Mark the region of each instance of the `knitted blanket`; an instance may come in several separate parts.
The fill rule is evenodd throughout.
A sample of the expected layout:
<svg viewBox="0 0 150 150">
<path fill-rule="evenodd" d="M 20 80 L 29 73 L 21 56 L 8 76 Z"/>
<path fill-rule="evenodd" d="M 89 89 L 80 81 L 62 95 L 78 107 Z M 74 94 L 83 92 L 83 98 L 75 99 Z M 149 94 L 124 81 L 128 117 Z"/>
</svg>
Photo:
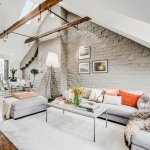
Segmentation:
<svg viewBox="0 0 150 150">
<path fill-rule="evenodd" d="M 139 111 L 135 113 L 134 113 L 131 118 L 130 118 L 126 128 L 125 131 L 125 139 L 128 146 L 132 145 L 131 144 L 131 139 L 134 134 L 140 130 L 145 130 L 150 132 L 150 111 L 146 112 L 147 111 Z"/>
<path fill-rule="evenodd" d="M 5 98 L 3 102 L 3 115 L 4 115 L 6 119 L 10 119 L 10 115 L 11 107 L 14 102 L 18 101 L 19 100 L 13 97 L 9 97 L 11 98 Z"/>
</svg>

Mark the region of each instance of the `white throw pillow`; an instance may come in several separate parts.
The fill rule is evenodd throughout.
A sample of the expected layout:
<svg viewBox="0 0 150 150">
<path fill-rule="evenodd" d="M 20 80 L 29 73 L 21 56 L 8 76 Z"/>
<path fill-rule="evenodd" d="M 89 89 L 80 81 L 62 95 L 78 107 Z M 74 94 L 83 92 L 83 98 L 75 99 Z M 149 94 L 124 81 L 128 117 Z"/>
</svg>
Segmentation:
<svg viewBox="0 0 150 150">
<path fill-rule="evenodd" d="M 114 96 L 104 95 L 104 102 L 103 103 L 107 104 L 120 105 L 121 105 L 121 96 Z"/>
<path fill-rule="evenodd" d="M 102 102 L 103 100 L 103 90 L 99 89 L 92 89 L 89 99 L 89 100 L 97 102 Z"/>
</svg>

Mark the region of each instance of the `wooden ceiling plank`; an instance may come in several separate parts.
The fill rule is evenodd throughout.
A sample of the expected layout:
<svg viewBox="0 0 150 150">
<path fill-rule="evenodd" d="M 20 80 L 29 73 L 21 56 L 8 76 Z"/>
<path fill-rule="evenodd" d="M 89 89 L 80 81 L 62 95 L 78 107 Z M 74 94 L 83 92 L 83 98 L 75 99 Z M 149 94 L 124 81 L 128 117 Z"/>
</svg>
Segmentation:
<svg viewBox="0 0 150 150">
<path fill-rule="evenodd" d="M 45 1 L 37 7 L 30 12 L 25 16 L 23 17 L 7 29 L 6 28 L 5 32 L 0 33 L 0 39 L 4 37 L 8 34 L 19 28 L 19 27 L 23 25 L 27 22 L 39 15 L 41 15 L 39 14 L 47 10 L 51 7 L 55 6 L 57 4 L 63 0 L 47 0 Z"/>
<path fill-rule="evenodd" d="M 92 19 L 88 17 L 84 17 L 84 18 L 79 19 L 75 21 L 65 24 L 60 27 L 54 29 L 50 31 L 37 36 L 34 36 L 25 40 L 25 43 L 29 43 L 33 41 L 37 40 L 44 37 L 54 33 L 57 32 L 59 32 L 66 29 L 71 27 L 82 23 L 88 21 Z"/>
</svg>

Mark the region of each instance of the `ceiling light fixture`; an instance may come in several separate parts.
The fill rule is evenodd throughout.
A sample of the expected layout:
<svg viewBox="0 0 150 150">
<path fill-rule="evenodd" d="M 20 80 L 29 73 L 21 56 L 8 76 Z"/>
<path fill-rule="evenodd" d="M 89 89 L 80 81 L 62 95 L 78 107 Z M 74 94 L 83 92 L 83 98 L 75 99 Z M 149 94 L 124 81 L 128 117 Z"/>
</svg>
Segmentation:
<svg viewBox="0 0 150 150">
<path fill-rule="evenodd" d="M 55 17 L 54 13 L 50 13 L 50 17 L 53 18 Z"/>
<path fill-rule="evenodd" d="M 42 19 L 41 14 L 40 12 L 40 17 L 38 18 L 38 22 L 41 22 L 41 17 Z"/>
<path fill-rule="evenodd" d="M 40 17 L 39 15 L 38 22 L 41 22 L 41 17 L 42 19 L 41 14 L 41 5 L 39 5 Z"/>
<path fill-rule="evenodd" d="M 3 39 L 5 43 L 8 39 L 8 34 L 4 37 L 3 38 Z"/>
<path fill-rule="evenodd" d="M 55 14 L 51 11 L 51 7 L 49 11 L 50 13 L 50 17 L 53 18 L 55 17 Z"/>
<path fill-rule="evenodd" d="M 60 5 L 64 5 L 64 3 L 63 2 L 59 2 Z"/>
<path fill-rule="evenodd" d="M 80 33 L 81 32 L 78 25 L 77 26 L 77 32 Z"/>
</svg>

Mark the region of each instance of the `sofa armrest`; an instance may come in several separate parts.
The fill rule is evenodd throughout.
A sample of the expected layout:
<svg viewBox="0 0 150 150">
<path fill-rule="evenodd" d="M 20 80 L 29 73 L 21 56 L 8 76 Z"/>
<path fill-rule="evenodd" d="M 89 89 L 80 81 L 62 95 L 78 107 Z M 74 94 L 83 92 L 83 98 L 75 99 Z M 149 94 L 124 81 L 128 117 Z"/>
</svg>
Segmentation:
<svg viewBox="0 0 150 150">
<path fill-rule="evenodd" d="M 142 131 L 142 130 L 138 132 L 134 135 L 133 135 L 132 139 L 132 143 L 135 145 L 139 146 L 148 150 L 150 150 L 150 139 L 149 141 L 150 137 L 150 132 L 146 131 Z"/>
</svg>

